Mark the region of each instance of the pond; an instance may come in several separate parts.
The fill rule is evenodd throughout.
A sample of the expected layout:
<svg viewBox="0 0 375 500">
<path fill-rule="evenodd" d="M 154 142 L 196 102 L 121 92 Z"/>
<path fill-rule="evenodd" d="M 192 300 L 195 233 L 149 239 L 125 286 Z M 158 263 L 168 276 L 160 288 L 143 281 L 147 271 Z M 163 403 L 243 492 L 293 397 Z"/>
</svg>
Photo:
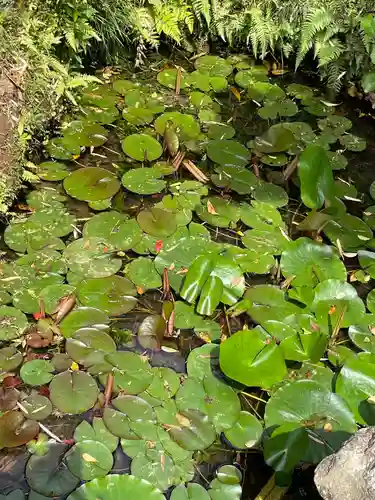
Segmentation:
<svg viewBox="0 0 375 500">
<path fill-rule="evenodd" d="M 237 54 L 227 58 L 205 55 L 180 65 L 159 60 L 135 74 L 108 69 L 79 96 L 79 110 L 64 119 L 59 133 L 45 144 L 45 160 L 36 165 L 36 182 L 17 203 L 3 236 L 0 287 L 0 370 L 3 383 L 0 394 L 0 483 L 7 500 L 22 500 L 29 490 L 29 500 L 54 497 L 69 500 L 126 498 L 147 500 L 178 499 L 240 500 L 243 486 L 245 498 L 255 498 L 274 471 L 280 485 L 293 483 L 288 498 L 314 497 L 311 466 L 339 448 L 359 425 L 373 425 L 375 418 L 372 401 L 375 388 L 375 292 L 371 291 L 375 270 L 375 215 L 373 174 L 367 166 L 367 177 L 357 175 L 362 162 L 371 161 L 365 140 L 353 131 L 353 111 L 328 100 L 314 86 L 293 82 L 293 78 Z"/>
</svg>

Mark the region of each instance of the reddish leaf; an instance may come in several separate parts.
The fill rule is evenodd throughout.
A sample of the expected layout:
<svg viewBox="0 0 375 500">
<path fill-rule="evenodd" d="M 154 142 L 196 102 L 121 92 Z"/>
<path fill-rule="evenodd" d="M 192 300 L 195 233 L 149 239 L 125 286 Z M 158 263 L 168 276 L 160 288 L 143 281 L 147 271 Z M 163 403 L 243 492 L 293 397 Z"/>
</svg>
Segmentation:
<svg viewBox="0 0 375 500">
<path fill-rule="evenodd" d="M 10 376 L 12 375 L 5 377 L 3 381 L 3 386 L 6 388 L 13 388 L 19 386 L 22 382 L 20 378 L 16 376 Z"/>
<path fill-rule="evenodd" d="M 39 394 L 45 396 L 45 397 L 49 397 L 50 393 L 48 386 L 41 386 L 39 390 Z"/>
<path fill-rule="evenodd" d="M 155 247 L 156 253 L 159 253 L 163 247 L 163 241 L 161 240 L 157 240 L 155 244 Z"/>
<path fill-rule="evenodd" d="M 33 313 L 33 316 L 35 320 L 38 320 L 45 317 L 45 315 L 41 312 L 37 312 Z"/>
<path fill-rule="evenodd" d="M 10 410 L 14 408 L 19 398 L 20 394 L 18 390 L 14 388 L 12 388 L 0 387 L 0 411 L 6 411 Z"/>
</svg>

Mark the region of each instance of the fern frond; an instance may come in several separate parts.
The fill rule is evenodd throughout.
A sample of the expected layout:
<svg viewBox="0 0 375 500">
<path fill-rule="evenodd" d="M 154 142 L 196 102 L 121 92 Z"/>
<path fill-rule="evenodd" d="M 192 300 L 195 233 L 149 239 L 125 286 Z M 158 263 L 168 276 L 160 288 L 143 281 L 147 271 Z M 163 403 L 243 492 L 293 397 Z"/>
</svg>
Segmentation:
<svg viewBox="0 0 375 500">
<path fill-rule="evenodd" d="M 179 44 L 181 40 L 181 33 L 179 25 L 179 19 L 178 6 L 168 5 L 163 5 L 162 7 L 154 10 L 154 18 L 156 31 L 160 34 L 163 33 L 167 36 L 171 38 Z"/>
<path fill-rule="evenodd" d="M 298 68 L 307 53 L 312 47 L 314 42 L 314 38 L 316 34 L 322 31 L 330 25 L 332 21 L 332 15 L 330 11 L 323 8 L 318 8 L 320 9 L 310 11 L 306 16 L 306 20 L 304 22 L 302 26 L 301 34 L 300 45 L 297 56 L 296 63 L 296 69 Z"/>
<path fill-rule="evenodd" d="M 202 15 L 205 20 L 207 24 L 207 26 L 210 26 L 211 22 L 211 5 L 210 0 L 190 0 L 194 13 L 198 20 L 201 25 L 201 21 Z"/>
<path fill-rule="evenodd" d="M 344 51 L 344 47 L 338 38 L 333 38 L 328 41 L 324 41 L 324 37 L 322 37 L 315 42 L 315 57 L 318 58 L 319 62 L 318 66 L 320 67 L 328 64 L 338 59 Z"/>
</svg>

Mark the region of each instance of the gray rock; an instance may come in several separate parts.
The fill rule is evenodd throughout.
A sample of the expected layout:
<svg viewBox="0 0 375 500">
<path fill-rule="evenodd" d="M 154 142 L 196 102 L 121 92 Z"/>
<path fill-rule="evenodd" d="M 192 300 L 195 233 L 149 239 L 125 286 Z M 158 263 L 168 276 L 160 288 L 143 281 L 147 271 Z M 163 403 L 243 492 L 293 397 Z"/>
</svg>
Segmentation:
<svg viewBox="0 0 375 500">
<path fill-rule="evenodd" d="M 375 500 L 375 427 L 368 427 L 360 430 L 346 442 L 339 451 L 325 458 L 317 467 L 315 473 L 315 484 L 320 494 L 324 500 Z"/>
</svg>

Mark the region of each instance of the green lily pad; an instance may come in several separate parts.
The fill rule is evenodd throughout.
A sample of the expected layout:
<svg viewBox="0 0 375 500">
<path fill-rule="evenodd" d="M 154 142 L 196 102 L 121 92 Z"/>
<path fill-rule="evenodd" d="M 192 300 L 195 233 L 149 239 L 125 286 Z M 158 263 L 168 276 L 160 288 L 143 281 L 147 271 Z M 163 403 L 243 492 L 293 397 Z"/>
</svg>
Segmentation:
<svg viewBox="0 0 375 500">
<path fill-rule="evenodd" d="M 58 160 L 72 160 L 74 156 L 80 155 L 81 151 L 79 144 L 71 144 L 71 141 L 68 145 L 66 140 L 62 137 L 57 137 L 48 141 L 46 145 L 46 149 L 50 156 Z"/>
<path fill-rule="evenodd" d="M 149 168 L 143 168 L 133 169 L 126 172 L 122 178 L 122 184 L 130 191 L 140 194 L 145 195 L 149 195 L 161 192 L 166 186 L 166 182 L 164 180 L 160 180 L 161 174 L 157 169 L 151 167 Z"/>
<path fill-rule="evenodd" d="M 35 359 L 26 363 L 22 365 L 20 375 L 24 383 L 35 386 L 47 384 L 50 382 L 53 377 L 54 368 L 51 362 L 49 361 L 39 359 Z"/>
<path fill-rule="evenodd" d="M 96 215 L 86 222 L 83 231 L 84 238 L 100 238 L 106 241 L 116 249 L 124 251 L 130 249 L 141 239 L 142 235 L 138 225 L 133 219 L 129 219 L 127 215 L 114 211 L 108 211 Z"/>
<path fill-rule="evenodd" d="M 92 307 L 79 307 L 71 312 L 70 314 L 63 319 L 59 326 L 62 335 L 66 338 L 72 337 L 76 331 L 82 328 L 90 327 L 99 328 L 105 331 L 110 328 L 108 326 L 109 320 L 107 314 L 100 310 Z"/>
<path fill-rule="evenodd" d="M 28 205 L 32 208 L 36 210 L 42 210 L 51 207 L 56 207 L 59 209 L 63 208 L 62 202 L 66 201 L 67 197 L 61 194 L 55 189 L 51 187 L 44 187 L 43 189 L 31 191 L 27 196 L 26 200 Z"/>
<path fill-rule="evenodd" d="M 39 295 L 39 299 L 43 301 L 44 306 L 46 314 L 53 314 L 57 310 L 60 300 L 63 298 L 73 294 L 75 291 L 75 286 L 60 284 L 55 284 L 49 285 L 42 289 Z"/>
<path fill-rule="evenodd" d="M 202 380 L 206 375 L 210 375 L 217 368 L 219 364 L 219 346 L 211 343 L 212 344 L 206 344 L 202 346 L 191 351 L 187 360 L 187 371 L 189 376 Z"/>
<path fill-rule="evenodd" d="M 210 197 L 202 200 L 202 204 L 196 207 L 196 212 L 199 218 L 216 227 L 229 227 L 234 225 L 240 218 L 240 210 L 239 205 L 232 201 L 233 200 L 217 197 Z"/>
<path fill-rule="evenodd" d="M 76 443 L 66 456 L 66 460 L 69 470 L 78 477 L 83 480 L 91 480 L 98 477 L 103 477 L 107 475 L 112 468 L 113 464 L 113 458 L 112 454 L 106 445 L 97 441 L 87 440 Z"/>
<path fill-rule="evenodd" d="M 283 126 L 283 124 L 277 124 L 270 127 L 266 133 L 261 136 L 256 138 L 254 144 L 256 151 L 267 154 L 280 152 L 287 151 L 296 144 L 296 140 L 293 132 L 286 127 Z"/>
<path fill-rule="evenodd" d="M 67 467 L 65 460 L 65 456 L 68 446 L 58 443 L 50 443 L 47 454 L 42 456 L 32 455 L 28 461 L 26 468 L 26 475 L 27 481 L 32 490 L 44 496 L 53 497 L 63 496 L 72 492 L 78 485 L 80 481 L 79 478 L 72 474 Z"/>
<path fill-rule="evenodd" d="M 292 302 L 288 301 L 284 291 L 277 287 L 269 285 L 258 285 L 248 289 L 243 297 L 247 302 L 247 308 L 250 315 L 256 322 L 263 325 L 266 320 L 275 320 L 283 322 L 285 318 L 293 314 L 297 314 L 301 313 L 301 309 Z"/>
<path fill-rule="evenodd" d="M 333 107 L 326 104 L 321 98 L 317 97 L 306 97 L 302 99 L 301 105 L 306 106 L 306 111 L 315 116 L 324 117 L 331 115 L 334 111 Z"/>
<path fill-rule="evenodd" d="M 68 265 L 70 271 L 83 276 L 95 278 L 101 278 L 110 276 L 118 272 L 122 265 L 122 260 L 115 257 L 112 253 L 115 249 L 104 239 L 97 237 L 80 238 L 74 241 L 67 246 L 64 252 L 64 256 Z"/>
<path fill-rule="evenodd" d="M 341 247 L 346 251 L 355 250 L 363 246 L 372 239 L 373 235 L 371 230 L 366 223 L 357 217 L 347 214 L 342 214 L 337 218 L 329 220 L 327 222 L 324 226 L 323 231 L 333 244 L 337 245 L 339 240 Z"/>
<path fill-rule="evenodd" d="M 223 166 L 244 167 L 249 163 L 249 153 L 246 147 L 240 143 L 236 141 L 232 140 L 213 140 L 208 143 L 207 148 L 207 154 L 211 160 Z"/>
<path fill-rule="evenodd" d="M 107 170 L 96 167 L 87 167 L 75 171 L 65 178 L 63 184 L 66 191 L 71 197 L 84 201 L 98 201 L 110 198 L 116 194 L 120 187 L 120 182 L 114 174 Z"/>
<path fill-rule="evenodd" d="M 162 85 L 171 89 L 176 89 L 176 81 L 178 70 L 175 68 L 168 68 L 159 72 L 157 76 L 157 81 Z M 184 89 L 189 86 L 189 79 L 187 78 L 187 74 L 183 71 L 181 71 L 180 88 Z"/>
<path fill-rule="evenodd" d="M 0 495 L 0 500 L 25 500 L 25 494 L 22 490 L 18 489 L 16 489 L 6 495 Z"/>
<path fill-rule="evenodd" d="M 223 166 L 223 167 L 215 169 L 216 174 L 211 175 L 211 181 L 219 187 L 233 190 L 240 194 L 250 194 L 259 184 L 259 179 L 249 170 L 245 168 L 240 168 L 232 166 Z"/>
<path fill-rule="evenodd" d="M 358 252 L 358 256 L 359 262 L 362 268 L 372 277 L 375 275 L 375 253 L 365 250 L 359 250 Z"/>
<path fill-rule="evenodd" d="M 152 209 L 140 211 L 137 217 L 137 221 L 141 229 L 148 234 L 155 237 L 164 238 L 172 235 L 176 231 L 177 227 L 176 217 L 169 211 L 165 210 L 155 207 L 153 207 Z"/>
<path fill-rule="evenodd" d="M 278 101 L 285 99 L 285 93 L 278 85 L 272 84 L 268 82 L 258 81 L 260 82 L 255 82 L 247 88 L 249 98 L 257 102 L 258 103 L 262 101 L 267 101 L 267 104 L 271 104 L 272 102 L 276 105 Z"/>
<path fill-rule="evenodd" d="M 260 441 L 263 431 L 263 427 L 260 421 L 253 415 L 246 411 L 241 411 L 239 418 L 232 428 L 225 431 L 224 434 L 226 438 L 231 444 L 234 447 L 238 449 L 246 449 L 255 447 Z"/>
<path fill-rule="evenodd" d="M 188 483 L 187 486 L 182 484 L 173 489 L 170 499 L 173 500 L 210 500 L 210 497 L 206 489 L 198 483 Z"/>
<path fill-rule="evenodd" d="M 352 134 L 345 134 L 339 138 L 340 142 L 341 145 L 347 149 L 347 150 L 356 152 L 360 152 L 366 149 L 367 145 L 365 140 Z"/>
<path fill-rule="evenodd" d="M 159 350 L 161 346 L 164 335 L 166 325 L 164 319 L 160 315 L 156 314 L 152 314 L 144 318 L 138 329 L 138 340 L 141 346 L 145 349 L 154 349 Z"/>
<path fill-rule="evenodd" d="M 363 220 L 373 231 L 375 228 L 375 205 L 368 207 L 363 211 Z"/>
<path fill-rule="evenodd" d="M 357 198 L 357 190 L 354 185 L 342 179 L 336 179 L 334 182 L 334 193 L 337 198 L 344 199 L 353 199 Z"/>
<path fill-rule="evenodd" d="M 163 367 L 159 368 L 153 368 L 154 377 L 151 384 L 148 388 L 147 391 L 149 395 L 161 401 L 167 401 L 171 399 L 176 393 L 180 386 L 180 380 L 178 374 L 174 371 L 168 368 Z"/>
<path fill-rule="evenodd" d="M 93 421 L 91 425 L 85 420 L 80 423 L 76 428 L 74 434 L 74 438 L 76 443 L 88 440 L 93 441 L 97 441 L 103 444 L 108 448 L 110 452 L 114 452 L 118 445 L 119 439 L 111 433 L 107 429 L 102 419 L 98 417 L 94 417 Z"/>
<path fill-rule="evenodd" d="M 180 446 L 184 449 L 193 451 L 198 450 L 203 450 L 208 447 L 214 442 L 216 435 L 215 429 L 210 421 L 209 417 L 198 410 L 194 409 L 188 409 L 180 412 L 176 416 L 176 425 L 173 425 L 169 430 L 171 438 Z"/>
<path fill-rule="evenodd" d="M 206 94 L 202 92 L 201 92 L 196 91 L 191 93 L 189 97 L 191 104 L 195 107 L 199 109 L 202 108 L 212 108 L 214 102 L 211 98 L 211 97 Z"/>
<path fill-rule="evenodd" d="M 150 110 L 146 108 L 137 107 L 133 106 L 124 109 L 122 114 L 126 121 L 136 126 L 141 126 L 146 125 L 152 122 L 154 118 L 154 113 Z"/>
<path fill-rule="evenodd" d="M 74 336 L 67 339 L 66 346 L 66 351 L 70 358 L 87 369 L 89 373 L 96 375 L 99 373 L 111 371 L 112 367 L 110 364 L 105 361 L 105 355 L 116 351 L 116 345 L 113 339 L 104 331 L 94 328 L 82 328 L 77 331 Z"/>
<path fill-rule="evenodd" d="M 227 90 L 228 84 L 226 77 L 222 76 L 211 76 L 207 73 L 197 70 L 189 74 L 188 81 L 190 86 L 194 88 L 198 89 L 204 92 L 214 91 L 215 92 L 221 92 Z"/>
<path fill-rule="evenodd" d="M 92 122 L 100 123 L 104 125 L 109 125 L 113 123 L 118 118 L 119 114 L 118 109 L 114 106 L 110 106 L 102 108 L 98 107 L 90 106 L 85 106 L 82 110 L 84 117 L 87 121 Z"/>
<path fill-rule="evenodd" d="M 346 168 L 348 164 L 348 161 L 344 155 L 338 152 L 327 152 L 332 170 L 342 170 Z"/>
<path fill-rule="evenodd" d="M 289 161 L 288 157 L 284 154 L 265 154 L 260 157 L 261 162 L 267 165 L 272 166 L 282 166 L 286 165 Z"/>
<path fill-rule="evenodd" d="M 218 140 L 226 140 L 231 139 L 234 137 L 235 133 L 235 129 L 229 125 L 221 123 L 211 123 L 208 128 L 207 134 L 209 139 Z"/>
<path fill-rule="evenodd" d="M 375 354 L 375 337 L 373 333 L 373 330 L 375 326 L 375 314 L 365 314 L 362 319 L 360 323 L 356 325 L 352 325 L 349 327 L 348 334 L 352 342 L 361 350 Z M 371 307 L 374 311 L 375 308 Z M 368 303 L 368 308 L 370 309 Z"/>
<path fill-rule="evenodd" d="M 8 372 L 16 370 L 23 362 L 23 357 L 20 351 L 17 350 L 15 346 L 3 347 L 5 348 L 0 349 L 0 372 Z"/>
<path fill-rule="evenodd" d="M 211 76 L 221 76 L 225 77 L 232 73 L 232 65 L 228 61 L 217 56 L 207 55 L 197 58 L 194 65 L 196 69 Z"/>
<path fill-rule="evenodd" d="M 336 136 L 337 138 L 342 135 L 348 130 L 352 128 L 352 122 L 347 118 L 343 116 L 335 115 L 331 115 L 324 119 L 317 120 L 317 123 L 320 130 L 324 131 L 328 130 Z"/>
<path fill-rule="evenodd" d="M 138 257 L 129 264 L 126 269 L 126 274 L 129 279 L 138 287 L 142 289 L 143 291 L 147 291 L 148 289 L 159 288 L 162 284 L 161 278 L 157 271 L 153 262 L 150 258 L 144 257 Z"/>
<path fill-rule="evenodd" d="M 103 145 L 107 141 L 108 131 L 98 123 L 91 123 L 86 120 L 74 120 L 66 126 L 63 131 L 64 135 L 64 140 L 70 144 L 88 147 L 97 147 Z"/>
<path fill-rule="evenodd" d="M 156 132 L 161 135 L 164 135 L 167 123 L 170 123 L 173 129 L 177 135 L 180 141 L 185 141 L 197 138 L 200 133 L 200 128 L 198 123 L 192 115 L 185 114 L 175 111 L 177 112 L 167 112 L 160 116 L 155 120 L 154 125 Z"/>
<path fill-rule="evenodd" d="M 26 399 L 21 402 L 27 413 L 26 415 L 29 419 L 38 421 L 43 420 L 49 416 L 52 412 L 53 407 L 51 401 L 47 397 L 37 394 L 26 397 Z"/>
<path fill-rule="evenodd" d="M 263 66 L 254 66 L 251 68 L 246 70 L 240 71 L 235 75 L 235 81 L 240 87 L 245 88 L 251 87 L 253 85 L 258 82 L 268 82 L 268 70 Z"/>
<path fill-rule="evenodd" d="M 40 178 L 47 181 L 59 181 L 64 179 L 69 173 L 68 169 L 67 169 L 65 164 L 51 161 L 52 162 L 44 162 L 38 165 L 37 173 Z"/>
<path fill-rule="evenodd" d="M 92 209 L 98 211 L 106 210 L 106 209 L 110 208 L 112 203 L 112 199 L 110 198 L 108 199 L 107 199 L 96 201 L 88 202 L 88 206 Z"/>
<path fill-rule="evenodd" d="M 160 143 L 154 138 L 147 134 L 134 134 L 125 138 L 122 142 L 122 147 L 124 152 L 130 157 L 139 161 L 152 161 L 158 159 L 162 154 L 162 147 Z"/>
<path fill-rule="evenodd" d="M 154 376 L 148 363 L 135 354 L 130 352 L 122 351 L 106 355 L 105 360 L 114 367 L 113 371 L 115 387 L 119 390 L 124 391 L 128 394 L 133 395 L 139 394 L 147 389 L 150 385 Z"/>
<path fill-rule="evenodd" d="M 293 282 L 293 286 L 304 286 L 308 285 L 315 286 L 320 282 L 330 279 L 336 279 L 343 282 L 346 282 L 346 269 L 344 264 L 331 246 L 321 244 L 313 241 L 307 238 L 300 238 L 295 241 L 291 242 L 282 254 L 281 261 L 281 268 L 283 275 L 287 278 L 294 277 Z"/>
<path fill-rule="evenodd" d="M 292 100 L 287 99 L 277 102 L 273 102 L 268 100 L 263 107 L 261 107 L 258 111 L 259 116 L 264 119 L 275 119 L 278 117 L 290 117 L 295 115 L 299 112 L 298 107 Z"/>
<path fill-rule="evenodd" d="M 78 297 L 81 304 L 99 309 L 111 316 L 118 316 L 126 313 L 132 310 L 137 305 L 136 290 L 132 283 L 125 278 L 118 276 L 109 276 L 111 277 L 86 279 L 80 283 L 77 289 Z"/>
<path fill-rule="evenodd" d="M 67 500 L 93 500 L 101 498 L 108 500 L 115 500 L 121 496 L 129 500 L 164 500 L 164 496 L 160 491 L 147 481 L 143 479 L 130 475 L 122 475 L 112 474 L 102 478 L 96 479 L 82 485 L 69 496 Z"/>
<path fill-rule="evenodd" d="M 271 183 L 263 183 L 256 186 L 252 194 L 255 200 L 262 203 L 267 203 L 270 205 L 277 207 L 281 207 L 288 204 L 289 198 L 285 190 L 279 186 Z"/>
<path fill-rule="evenodd" d="M 319 284 L 315 289 L 314 300 L 312 306 L 318 320 L 324 323 L 329 321 L 333 328 L 339 320 L 340 327 L 348 327 L 360 323 L 362 318 L 365 313 L 365 307 L 363 302 L 358 296 L 356 289 L 351 285 L 343 282 L 337 279 L 329 279 Z"/>
<path fill-rule="evenodd" d="M 287 93 L 299 99 L 307 99 L 313 96 L 313 91 L 310 87 L 300 84 L 294 83 L 287 86 Z"/>
<path fill-rule="evenodd" d="M 99 392 L 98 387 L 94 379 L 87 373 L 80 371 L 71 372 L 67 371 L 54 376 L 49 386 L 50 392 L 50 399 L 59 411 L 70 414 L 78 414 L 83 413 L 93 407 L 97 400 Z"/>
<path fill-rule="evenodd" d="M 375 421 L 375 416 L 372 403 L 366 400 L 374 395 L 375 387 L 375 368 L 373 364 L 365 359 L 357 357 L 348 358 L 337 377 L 336 386 L 336 391 L 338 395 L 345 399 L 355 417 L 356 422 L 365 425 L 373 425 Z"/>
<path fill-rule="evenodd" d="M 19 310 L 13 307 L 9 306 L 0 306 L 0 340 L 9 341 L 17 338 L 21 336 L 24 332 L 28 324 L 26 316 Z"/>
</svg>

